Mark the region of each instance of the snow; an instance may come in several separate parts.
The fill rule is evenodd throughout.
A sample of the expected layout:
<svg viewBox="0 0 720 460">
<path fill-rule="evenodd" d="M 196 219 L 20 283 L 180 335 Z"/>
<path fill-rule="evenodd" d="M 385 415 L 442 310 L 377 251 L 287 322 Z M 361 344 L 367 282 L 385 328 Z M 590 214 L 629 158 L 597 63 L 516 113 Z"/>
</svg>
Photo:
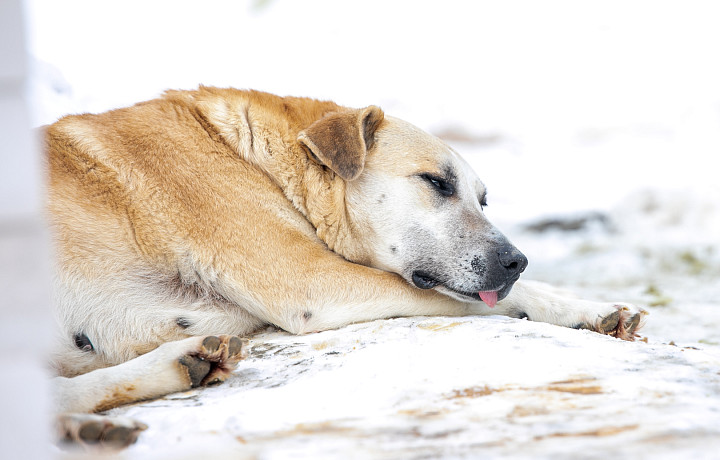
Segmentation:
<svg viewBox="0 0 720 460">
<path fill-rule="evenodd" d="M 297 458 L 477 458 L 599 458 L 616 457 L 682 458 L 689 453 L 707 459 L 720 444 L 720 400 L 716 397 L 720 384 L 720 353 L 654 343 L 625 342 L 593 333 L 499 317 L 480 318 L 406 318 L 372 322 L 300 337 L 280 332 L 267 332 L 253 339 L 253 354 L 224 385 L 180 394 L 111 412 L 140 418 L 152 427 L 126 455 L 134 459 L 220 454 L 268 459 Z"/>
<path fill-rule="evenodd" d="M 30 90 L 35 102 L 35 124 L 49 123 L 66 113 L 97 112 L 151 98 L 168 88 L 193 88 L 200 84 L 254 88 L 276 93 L 331 99 L 349 106 L 375 105 L 444 138 L 467 158 L 490 189 L 487 214 L 531 260 L 525 276 L 571 289 L 584 297 L 635 302 L 651 311 L 642 334 L 648 342 L 627 343 L 589 333 L 505 318 L 411 318 L 375 322 L 299 337 L 271 331 L 254 339 L 255 352 L 225 384 L 114 411 L 136 417 L 152 427 L 126 453 L 127 458 L 206 457 L 212 452 L 234 458 L 433 458 L 502 457 L 517 458 L 714 458 L 718 447 L 720 420 L 720 192 L 715 165 L 720 146 L 720 85 L 718 7 L 713 2 L 611 1 L 596 3 L 564 1 L 447 2 L 217 1 L 200 4 L 188 1 L 116 2 L 29 0 L 26 5 L 35 78 Z M 528 225 L 550 217 L 562 222 L 591 214 L 605 216 L 576 231 L 530 231 Z"/>
</svg>

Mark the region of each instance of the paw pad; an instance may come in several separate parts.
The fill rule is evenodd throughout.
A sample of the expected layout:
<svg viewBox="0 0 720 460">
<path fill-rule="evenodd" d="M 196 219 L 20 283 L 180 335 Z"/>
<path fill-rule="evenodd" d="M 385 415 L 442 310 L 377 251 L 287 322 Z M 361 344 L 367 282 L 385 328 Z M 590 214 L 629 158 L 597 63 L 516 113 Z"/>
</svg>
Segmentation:
<svg viewBox="0 0 720 460">
<path fill-rule="evenodd" d="M 184 356 L 179 359 L 180 364 L 186 367 L 191 381 L 191 385 L 193 388 L 199 386 L 211 370 L 212 366 L 211 363 L 197 356 Z"/>
<path fill-rule="evenodd" d="M 643 313 L 637 313 L 631 317 L 626 323 L 625 327 L 628 333 L 633 334 L 637 330 L 641 320 L 642 314 Z"/>
<path fill-rule="evenodd" d="M 57 419 L 60 438 L 63 442 L 77 444 L 88 448 L 97 447 L 116 449 L 123 448 L 134 443 L 141 432 L 147 429 L 147 425 L 137 421 L 121 417 L 111 417 L 93 414 L 61 414 Z"/>
<path fill-rule="evenodd" d="M 181 357 L 178 361 L 186 370 L 192 387 L 220 383 L 228 377 L 239 361 L 247 356 L 248 342 L 235 336 L 209 336 L 204 338 L 197 351 L 191 352 Z"/>
<path fill-rule="evenodd" d="M 614 331 L 618 328 L 618 324 L 620 320 L 621 314 L 619 310 L 617 310 L 612 313 L 601 320 L 599 327 L 599 332 L 606 334 L 612 333 Z"/>
<path fill-rule="evenodd" d="M 615 311 L 601 319 L 596 330 L 601 333 L 613 336 L 625 340 L 631 341 L 635 340 L 636 332 L 641 326 L 642 316 L 648 313 L 646 311 L 635 307 L 623 305 L 615 305 Z"/>
<path fill-rule="evenodd" d="M 208 336 L 203 340 L 202 345 L 205 353 L 216 353 L 222 344 L 222 339 L 218 337 L 214 336 Z"/>
<path fill-rule="evenodd" d="M 243 343 L 241 339 L 237 337 L 231 337 L 231 338 L 228 344 L 228 354 L 231 356 L 241 356 L 243 349 Z"/>
</svg>

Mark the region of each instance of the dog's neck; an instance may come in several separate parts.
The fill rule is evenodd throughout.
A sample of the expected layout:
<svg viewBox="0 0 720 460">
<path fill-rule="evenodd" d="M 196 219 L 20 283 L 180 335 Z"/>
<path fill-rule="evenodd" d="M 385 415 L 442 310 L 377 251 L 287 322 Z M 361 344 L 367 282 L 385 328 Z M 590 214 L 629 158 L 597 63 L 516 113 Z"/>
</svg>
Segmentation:
<svg viewBox="0 0 720 460">
<path fill-rule="evenodd" d="M 327 113 L 343 109 L 334 103 L 302 98 L 282 98 L 265 93 L 250 91 L 224 90 L 213 88 L 202 88 L 193 96 L 200 115 L 214 127 L 222 138 L 240 157 L 265 173 L 314 227 L 317 235 L 331 250 L 354 262 L 366 263 L 366 252 L 353 232 L 352 216 L 347 212 L 345 200 L 345 181 L 332 171 L 311 159 L 307 151 L 297 140 L 299 132 Z"/>
</svg>

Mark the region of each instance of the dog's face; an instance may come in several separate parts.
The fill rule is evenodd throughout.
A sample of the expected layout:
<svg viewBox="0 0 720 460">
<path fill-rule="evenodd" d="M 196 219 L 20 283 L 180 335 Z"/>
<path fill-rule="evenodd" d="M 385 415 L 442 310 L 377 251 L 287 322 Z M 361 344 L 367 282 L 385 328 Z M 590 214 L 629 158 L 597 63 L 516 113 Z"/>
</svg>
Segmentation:
<svg viewBox="0 0 720 460">
<path fill-rule="evenodd" d="M 486 189 L 469 165 L 454 151 L 440 140 L 404 121 L 384 116 L 378 108 L 370 108 L 327 117 L 300 134 L 300 140 L 312 153 L 313 158 L 329 167 L 345 179 L 345 210 L 355 231 L 351 232 L 355 248 L 360 248 L 362 263 L 383 270 L 396 273 L 420 289 L 433 289 L 462 301 L 484 301 L 491 306 L 507 295 L 527 264 L 527 259 L 485 217 L 483 208 L 486 203 Z"/>
<path fill-rule="evenodd" d="M 467 301 L 482 299 L 494 304 L 493 291 L 499 300 L 506 295 L 527 265 L 527 260 L 485 217 L 483 208 L 486 204 L 486 188 L 468 164 L 454 151 L 438 139 L 403 121 L 388 117 L 375 134 L 375 146 L 367 156 L 362 174 L 347 183 L 346 197 L 349 211 L 355 220 L 368 229 L 363 244 L 370 249 L 371 266 L 397 273 L 422 290 L 432 288 L 457 299 Z"/>
</svg>

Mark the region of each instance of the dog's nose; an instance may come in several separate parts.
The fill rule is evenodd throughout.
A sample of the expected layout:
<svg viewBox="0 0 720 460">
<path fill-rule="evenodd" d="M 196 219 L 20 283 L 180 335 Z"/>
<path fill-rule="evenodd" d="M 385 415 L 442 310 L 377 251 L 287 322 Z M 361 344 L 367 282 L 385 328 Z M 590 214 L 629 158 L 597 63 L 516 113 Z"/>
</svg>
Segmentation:
<svg viewBox="0 0 720 460">
<path fill-rule="evenodd" d="M 528 264 L 528 260 L 525 255 L 513 246 L 506 246 L 498 251 L 498 256 L 501 266 L 505 268 L 509 277 L 515 277 L 524 271 Z"/>
</svg>

